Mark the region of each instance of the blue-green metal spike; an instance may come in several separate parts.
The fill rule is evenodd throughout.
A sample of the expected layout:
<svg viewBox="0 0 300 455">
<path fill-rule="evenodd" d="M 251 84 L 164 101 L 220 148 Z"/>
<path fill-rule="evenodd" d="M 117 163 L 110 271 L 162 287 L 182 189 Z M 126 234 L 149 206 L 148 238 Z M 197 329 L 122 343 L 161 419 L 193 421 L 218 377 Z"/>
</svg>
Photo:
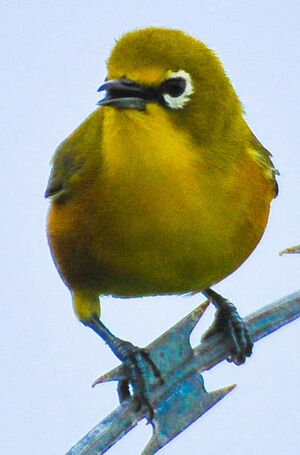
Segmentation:
<svg viewBox="0 0 300 455">
<path fill-rule="evenodd" d="M 154 416 L 152 424 L 155 433 L 141 455 L 151 455 L 155 453 L 218 402 L 236 386 L 232 386 L 209 393 L 205 390 L 202 377 L 200 373 L 211 368 L 228 357 L 229 343 L 218 335 L 213 336 L 192 350 L 189 341 L 190 334 L 207 307 L 208 301 L 166 332 L 146 348 L 165 380 L 164 384 L 160 384 L 151 377 L 152 371 L 149 367 L 150 388 L 147 392 L 149 401 L 154 410 Z M 102 455 L 118 440 L 136 425 L 138 421 L 147 416 L 148 408 L 144 405 L 138 410 L 132 404 L 132 399 L 123 403 L 93 429 L 80 441 L 68 451 L 66 455 Z M 264 337 L 300 316 L 300 291 L 296 292 L 260 309 L 245 318 L 252 338 L 254 342 Z M 98 379 L 97 383 L 125 378 L 125 368 L 121 365 Z"/>
<path fill-rule="evenodd" d="M 166 379 L 184 363 L 193 356 L 193 351 L 191 347 L 189 339 L 192 331 L 211 302 L 207 301 L 201 305 L 163 334 L 147 347 L 153 361 L 160 371 L 164 379 Z M 123 365 L 120 366 L 101 376 L 92 384 L 94 386 L 100 383 L 122 379 L 126 378 L 126 373 Z M 149 378 L 150 387 L 153 381 L 153 386 L 157 385 L 157 380 Z M 150 367 L 149 369 L 149 377 L 152 373 Z"/>
<path fill-rule="evenodd" d="M 163 398 L 155 410 L 155 416 L 152 424 L 154 431 L 153 436 L 141 455 L 151 455 L 155 453 L 164 446 L 177 435 L 184 430 L 235 388 L 235 385 L 208 393 L 205 389 L 203 379 L 199 373 L 195 372 L 184 380 L 174 385 Z"/>
<path fill-rule="evenodd" d="M 151 354 L 152 359 L 164 377 L 168 377 L 175 371 L 177 371 L 180 366 L 193 356 L 193 351 L 190 344 L 190 335 L 209 305 L 210 301 L 206 301 L 201 305 L 163 334 L 147 347 L 147 348 Z"/>
</svg>

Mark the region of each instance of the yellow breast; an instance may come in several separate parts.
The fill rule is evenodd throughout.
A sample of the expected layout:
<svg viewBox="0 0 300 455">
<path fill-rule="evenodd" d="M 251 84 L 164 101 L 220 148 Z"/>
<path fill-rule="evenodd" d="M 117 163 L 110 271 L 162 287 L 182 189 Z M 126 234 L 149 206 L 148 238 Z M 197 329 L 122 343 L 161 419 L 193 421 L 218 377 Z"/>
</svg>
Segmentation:
<svg viewBox="0 0 300 455">
<path fill-rule="evenodd" d="M 103 167 L 97 202 L 99 218 L 93 227 L 95 234 L 95 248 L 101 269 L 107 271 L 106 281 L 101 292 L 124 296 L 172 293 L 182 293 L 201 290 L 222 279 L 238 267 L 254 249 L 264 230 L 267 220 L 270 201 L 272 197 L 270 185 L 252 155 L 245 150 L 240 159 L 225 169 L 217 162 L 211 161 L 211 154 L 197 146 L 184 130 L 176 130 L 169 117 L 158 106 L 148 105 L 149 123 L 144 113 L 133 111 L 122 111 L 107 109 L 104 116 L 103 133 Z"/>
<path fill-rule="evenodd" d="M 98 110 L 63 145 L 67 150 L 76 148 L 83 171 L 74 176 L 70 197 L 63 203 L 53 203 L 49 215 L 49 236 L 53 254 L 62 276 L 71 289 L 80 288 L 93 289 L 100 293 L 126 297 L 133 296 L 182 293 L 199 291 L 217 282 L 235 270 L 250 254 L 258 242 L 266 225 L 273 188 L 251 150 L 244 150 L 230 162 L 227 156 L 222 164 L 221 153 L 214 155 L 210 149 L 201 148 L 185 130 L 175 128 L 169 115 L 155 105 L 148 105 L 146 113 L 132 110 L 121 111 L 111 108 L 104 109 L 103 120 Z M 100 119 L 102 134 L 97 142 L 99 124 Z"/>
</svg>

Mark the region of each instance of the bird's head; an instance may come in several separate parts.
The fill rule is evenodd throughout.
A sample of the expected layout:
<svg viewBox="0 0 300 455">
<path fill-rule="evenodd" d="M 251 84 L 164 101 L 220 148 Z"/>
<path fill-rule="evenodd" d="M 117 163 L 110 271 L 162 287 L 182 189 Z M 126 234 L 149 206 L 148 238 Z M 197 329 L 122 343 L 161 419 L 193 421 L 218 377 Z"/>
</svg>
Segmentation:
<svg viewBox="0 0 300 455">
<path fill-rule="evenodd" d="M 191 133 L 203 141 L 209 141 L 211 137 L 228 128 L 230 120 L 242 116 L 242 108 L 229 80 L 226 75 L 218 58 L 206 45 L 178 30 L 159 28 L 142 29 L 127 34 L 117 41 L 108 61 L 108 74 L 105 82 L 98 91 L 106 90 L 106 95 L 99 105 L 112 107 L 121 110 L 133 109 L 140 112 L 140 116 L 148 112 L 151 104 L 158 106 L 156 112 L 162 109 L 170 115 L 178 127 L 188 127 Z"/>
</svg>

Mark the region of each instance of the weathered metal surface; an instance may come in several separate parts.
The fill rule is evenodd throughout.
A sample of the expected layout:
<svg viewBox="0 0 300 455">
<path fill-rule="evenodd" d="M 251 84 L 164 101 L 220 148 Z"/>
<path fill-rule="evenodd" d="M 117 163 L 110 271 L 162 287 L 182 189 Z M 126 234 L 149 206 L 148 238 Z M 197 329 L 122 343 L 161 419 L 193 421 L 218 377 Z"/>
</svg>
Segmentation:
<svg viewBox="0 0 300 455">
<path fill-rule="evenodd" d="M 279 255 L 287 254 L 291 254 L 300 253 L 300 244 L 292 247 L 290 247 L 285 249 L 280 252 Z"/>
<path fill-rule="evenodd" d="M 156 412 L 152 423 L 154 434 L 142 455 L 152 455 L 206 412 L 236 386 L 231 386 L 213 392 L 207 393 L 204 387 L 203 376 L 199 373 L 211 368 L 228 357 L 229 345 L 222 337 L 217 335 L 203 342 L 192 351 L 188 338 L 208 305 L 207 301 L 166 332 L 146 348 L 150 352 L 151 357 L 158 367 L 165 381 L 161 386 L 155 378 L 150 378 L 150 389 L 148 398 Z M 117 408 L 93 429 L 65 455 L 102 455 L 116 442 L 135 426 L 137 422 L 147 415 L 147 408 L 144 406 L 137 412 L 129 401 Z M 257 341 L 290 322 L 300 316 L 300 290 L 271 304 L 266 306 L 245 318 L 249 328 L 253 341 Z M 124 370 L 122 365 L 97 379 L 96 384 L 106 381 L 117 380 L 124 377 Z"/>
</svg>

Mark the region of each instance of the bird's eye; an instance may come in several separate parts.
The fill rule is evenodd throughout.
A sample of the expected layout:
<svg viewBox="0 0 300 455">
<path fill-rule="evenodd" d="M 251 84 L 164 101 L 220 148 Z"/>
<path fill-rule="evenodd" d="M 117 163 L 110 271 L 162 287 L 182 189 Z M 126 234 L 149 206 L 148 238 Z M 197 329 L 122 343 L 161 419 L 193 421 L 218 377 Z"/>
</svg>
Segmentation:
<svg viewBox="0 0 300 455">
<path fill-rule="evenodd" d="M 169 78 L 164 81 L 161 85 L 161 93 L 163 94 L 167 94 L 173 97 L 177 97 L 183 94 L 185 90 L 186 86 L 186 81 L 184 78 L 180 77 L 175 77 L 173 78 Z"/>
<path fill-rule="evenodd" d="M 193 87 L 190 75 L 186 71 L 180 70 L 176 72 L 169 71 L 166 79 L 162 83 L 159 88 L 159 90 L 165 102 L 169 108 L 174 109 L 181 109 L 190 99 L 190 97 L 193 92 Z"/>
</svg>

